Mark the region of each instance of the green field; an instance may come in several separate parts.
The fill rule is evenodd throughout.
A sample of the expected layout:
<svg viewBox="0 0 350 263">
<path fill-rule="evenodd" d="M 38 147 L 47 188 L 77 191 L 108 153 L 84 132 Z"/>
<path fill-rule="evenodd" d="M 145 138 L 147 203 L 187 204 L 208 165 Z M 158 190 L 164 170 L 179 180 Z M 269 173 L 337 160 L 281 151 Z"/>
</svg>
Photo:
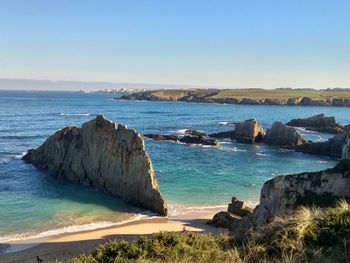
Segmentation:
<svg viewBox="0 0 350 263">
<path fill-rule="evenodd" d="M 348 91 L 340 90 L 322 90 L 300 89 L 276 89 L 272 90 L 258 89 L 226 89 L 222 90 L 214 89 L 210 89 L 184 90 L 155 90 L 150 93 L 155 96 L 163 99 L 172 98 L 180 98 L 187 92 L 199 97 L 216 98 L 229 98 L 244 99 L 242 98 L 251 99 L 276 99 L 285 100 L 291 98 L 296 98 L 307 97 L 313 100 L 321 100 L 335 98 L 350 99 L 350 88 Z"/>
</svg>

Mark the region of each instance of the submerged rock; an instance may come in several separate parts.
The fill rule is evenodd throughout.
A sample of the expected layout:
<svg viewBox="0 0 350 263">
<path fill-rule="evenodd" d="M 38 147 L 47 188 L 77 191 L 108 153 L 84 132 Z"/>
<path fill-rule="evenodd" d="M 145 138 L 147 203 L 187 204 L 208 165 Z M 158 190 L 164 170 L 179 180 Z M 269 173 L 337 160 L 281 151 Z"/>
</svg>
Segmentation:
<svg viewBox="0 0 350 263">
<path fill-rule="evenodd" d="M 310 142 L 306 144 L 300 145 L 296 147 L 296 151 L 310 154 L 319 155 L 324 155 L 338 158 L 342 158 L 343 152 L 344 152 L 344 148 L 347 144 L 347 139 L 350 138 L 350 125 L 348 125 L 344 127 L 342 132 L 338 134 L 326 141 L 322 142 Z"/>
<path fill-rule="evenodd" d="M 287 148 L 293 148 L 296 146 L 305 144 L 306 142 L 302 137 L 300 133 L 294 128 L 286 125 L 281 122 L 275 122 L 272 126 L 267 132 L 265 137 L 264 142 L 265 143 L 269 145 L 275 145 Z"/>
<path fill-rule="evenodd" d="M 181 136 L 171 135 L 167 135 L 149 134 L 145 134 L 142 136 L 155 140 L 172 141 L 179 142 L 189 144 L 207 145 L 214 146 L 218 146 L 219 142 L 218 141 L 214 139 L 210 139 L 203 136 L 196 136 L 188 135 L 180 137 Z"/>
<path fill-rule="evenodd" d="M 200 131 L 188 129 L 188 130 L 185 131 L 185 134 L 193 136 L 202 137 L 204 137 L 208 135 Z"/>
<path fill-rule="evenodd" d="M 59 178 L 94 187 L 118 197 L 130 203 L 155 212 L 162 215 L 167 215 L 167 205 L 160 192 L 158 184 L 151 161 L 146 151 L 142 136 L 133 129 L 128 129 L 127 126 L 115 123 L 106 119 L 101 114 L 94 119 L 84 124 L 80 128 L 73 126 L 66 127 L 60 130 L 46 140 L 39 148 L 30 150 L 23 158 L 23 160 L 33 165 L 41 170 Z"/>
<path fill-rule="evenodd" d="M 342 126 L 337 123 L 336 122 L 335 117 L 331 116 L 332 117 L 326 117 L 325 114 L 321 114 L 311 117 L 303 119 L 293 119 L 289 122 L 286 124 L 289 126 L 299 127 L 303 127 L 307 129 L 307 130 L 311 130 L 320 132 L 333 133 L 338 133 L 342 132 Z"/>
<path fill-rule="evenodd" d="M 350 198 L 350 160 L 344 160 L 334 167 L 334 168 L 318 172 L 309 172 L 291 175 L 282 175 L 266 182 L 261 190 L 260 203 L 254 210 L 253 215 L 253 221 L 256 226 L 263 225 L 268 223 L 278 216 L 292 215 L 299 206 L 306 205 L 329 206 L 334 204 L 337 199 L 344 198 Z"/>
</svg>

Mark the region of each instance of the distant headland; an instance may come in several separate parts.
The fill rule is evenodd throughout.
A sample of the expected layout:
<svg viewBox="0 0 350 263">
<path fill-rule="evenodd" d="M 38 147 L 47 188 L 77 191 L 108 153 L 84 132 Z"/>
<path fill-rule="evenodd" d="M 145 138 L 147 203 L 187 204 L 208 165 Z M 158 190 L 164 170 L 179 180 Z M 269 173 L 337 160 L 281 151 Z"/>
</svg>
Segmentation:
<svg viewBox="0 0 350 263">
<path fill-rule="evenodd" d="M 274 105 L 307 106 L 329 106 L 350 107 L 350 89 L 345 89 L 339 88 L 319 90 L 311 89 L 302 89 L 280 88 L 271 90 L 263 89 L 193 89 L 186 90 L 176 89 L 143 91 L 125 95 L 115 99 L 136 100 L 161 101 L 181 101 L 186 102 L 209 103 L 234 104 L 257 105 Z"/>
</svg>

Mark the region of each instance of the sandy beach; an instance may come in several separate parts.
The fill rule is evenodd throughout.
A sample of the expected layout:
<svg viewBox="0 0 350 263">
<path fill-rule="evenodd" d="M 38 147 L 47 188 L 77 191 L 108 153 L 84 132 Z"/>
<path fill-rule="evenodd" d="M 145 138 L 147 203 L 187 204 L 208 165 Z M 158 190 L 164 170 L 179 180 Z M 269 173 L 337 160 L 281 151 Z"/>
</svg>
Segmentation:
<svg viewBox="0 0 350 263">
<path fill-rule="evenodd" d="M 36 262 L 36 256 L 40 256 L 45 262 L 51 260 L 59 260 L 63 261 L 79 255 L 83 253 L 90 253 L 100 244 L 113 239 L 134 239 L 140 236 L 155 233 L 162 231 L 183 231 L 184 227 L 189 231 L 213 233 L 214 234 L 224 233 L 225 229 L 217 229 L 206 224 L 207 220 L 212 218 L 215 213 L 223 209 L 219 208 L 193 211 L 184 215 L 174 216 L 170 216 L 166 218 L 159 218 L 143 219 L 138 221 L 96 230 L 72 233 L 59 235 L 37 240 L 28 240 L 18 241 L 4 245 L 10 245 L 9 251 L 15 251 L 10 253 L 0 254 L 0 263 Z"/>
</svg>

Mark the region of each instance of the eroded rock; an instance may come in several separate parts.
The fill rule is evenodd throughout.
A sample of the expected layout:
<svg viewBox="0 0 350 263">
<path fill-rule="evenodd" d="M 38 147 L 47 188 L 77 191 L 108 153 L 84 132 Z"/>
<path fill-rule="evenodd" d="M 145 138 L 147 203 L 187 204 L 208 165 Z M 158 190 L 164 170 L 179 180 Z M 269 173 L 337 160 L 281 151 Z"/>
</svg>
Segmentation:
<svg viewBox="0 0 350 263">
<path fill-rule="evenodd" d="M 256 226 L 267 224 L 278 216 L 292 215 L 299 206 L 304 205 L 328 206 L 334 204 L 337 199 L 344 198 L 350 198 L 350 161 L 347 160 L 342 161 L 332 169 L 330 169 L 318 172 L 308 172 L 291 175 L 285 175 L 279 176 L 269 181 L 265 182 L 261 191 L 260 202 L 258 206 L 254 209 L 253 216 L 253 221 Z"/>
<path fill-rule="evenodd" d="M 324 155 L 333 157 L 338 158 L 342 158 L 344 146 L 347 144 L 347 139 L 350 138 L 350 125 L 348 125 L 344 127 L 342 132 L 338 134 L 326 141 L 322 142 L 311 142 L 301 145 L 297 146 L 295 150 L 299 152 L 300 152 L 317 155 Z"/>
<path fill-rule="evenodd" d="M 305 144 L 306 142 L 302 137 L 300 133 L 294 128 L 286 125 L 281 122 L 275 122 L 269 130 L 268 128 L 264 142 L 265 143 L 269 145 L 275 145 L 280 146 L 286 148 L 293 148 L 296 146 Z"/>
<path fill-rule="evenodd" d="M 94 119 L 84 124 L 80 128 L 73 126 L 66 127 L 60 130 L 46 140 L 40 147 L 28 151 L 23 160 L 32 164 L 39 169 L 61 179 L 66 179 L 72 182 L 90 186 L 104 191 L 118 197 L 132 204 L 155 212 L 162 215 L 167 215 L 167 205 L 160 192 L 158 184 L 151 161 L 146 151 L 142 136 L 133 129 L 128 129 L 126 125 L 116 124 L 100 115 Z"/>
<path fill-rule="evenodd" d="M 320 114 L 308 118 L 302 119 L 301 118 L 297 119 L 293 119 L 289 122 L 286 124 L 289 126 L 299 127 L 303 127 L 309 130 L 328 133 L 338 133 L 342 132 L 343 127 L 337 123 L 335 117 L 331 116 L 326 118 L 325 114 Z"/>
</svg>

